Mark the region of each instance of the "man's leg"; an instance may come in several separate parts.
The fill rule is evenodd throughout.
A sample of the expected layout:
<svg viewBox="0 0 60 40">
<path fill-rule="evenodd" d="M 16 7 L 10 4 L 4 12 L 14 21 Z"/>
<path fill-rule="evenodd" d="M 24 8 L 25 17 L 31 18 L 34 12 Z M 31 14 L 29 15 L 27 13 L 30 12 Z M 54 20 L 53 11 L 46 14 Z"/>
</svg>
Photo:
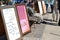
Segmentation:
<svg viewBox="0 0 60 40">
<path fill-rule="evenodd" d="M 48 4 L 46 4 L 46 11 L 48 8 Z"/>
<path fill-rule="evenodd" d="M 60 27 L 60 18 L 58 24 Z"/>
<path fill-rule="evenodd" d="M 53 7 L 55 6 L 51 5 L 51 13 L 53 13 Z"/>
<path fill-rule="evenodd" d="M 55 21 L 56 20 L 56 16 L 55 9 L 52 14 L 52 20 Z"/>
<path fill-rule="evenodd" d="M 56 20 L 58 24 L 59 21 L 59 10 L 56 10 Z"/>
</svg>

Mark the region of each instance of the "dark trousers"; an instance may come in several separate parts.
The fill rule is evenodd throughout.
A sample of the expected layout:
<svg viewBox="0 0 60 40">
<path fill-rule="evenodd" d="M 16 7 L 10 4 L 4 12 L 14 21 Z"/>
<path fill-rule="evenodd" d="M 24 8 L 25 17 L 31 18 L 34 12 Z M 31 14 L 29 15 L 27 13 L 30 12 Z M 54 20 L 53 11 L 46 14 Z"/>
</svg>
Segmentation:
<svg viewBox="0 0 60 40">
<path fill-rule="evenodd" d="M 60 5 L 58 5 L 58 8 L 60 14 Z"/>
<path fill-rule="evenodd" d="M 59 14 L 60 12 L 60 0 L 57 0 L 58 4 Z"/>
<path fill-rule="evenodd" d="M 48 4 L 46 4 L 46 11 L 48 8 Z"/>
<path fill-rule="evenodd" d="M 60 19 L 58 25 L 60 26 Z"/>
<path fill-rule="evenodd" d="M 53 10 L 54 6 L 52 4 L 51 6 L 51 13 L 53 13 Z"/>
<path fill-rule="evenodd" d="M 49 5 L 51 6 L 51 13 L 53 13 L 53 10 L 54 6 L 53 5 Z M 46 4 L 46 11 L 48 8 L 48 4 Z"/>
</svg>

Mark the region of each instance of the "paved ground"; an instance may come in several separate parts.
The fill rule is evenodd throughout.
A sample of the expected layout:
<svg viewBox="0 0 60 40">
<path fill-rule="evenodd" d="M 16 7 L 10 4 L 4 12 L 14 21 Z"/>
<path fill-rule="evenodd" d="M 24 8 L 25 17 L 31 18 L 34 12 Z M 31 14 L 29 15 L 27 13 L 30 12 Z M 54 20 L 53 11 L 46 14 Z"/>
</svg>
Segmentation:
<svg viewBox="0 0 60 40">
<path fill-rule="evenodd" d="M 31 33 L 28 34 L 24 36 L 24 40 L 38 40 L 36 39 L 40 40 L 40 38 L 41 38 L 45 28 L 45 25 L 43 24 L 35 24 L 33 25 L 32 25 L 31 29 Z M 34 27 L 34 25 L 35 25 L 35 26 Z"/>
<path fill-rule="evenodd" d="M 49 25 L 48 24 L 42 24 L 42 23 L 41 24 L 34 24 L 34 25 L 32 25 L 32 27 L 31 27 L 31 33 L 29 33 L 23 37 L 24 40 L 41 40 L 42 39 L 42 40 L 48 40 L 49 39 L 49 40 L 53 40 L 54 39 L 54 40 L 60 40 L 60 27 L 59 26 Z M 52 35 L 54 35 L 53 37 Z M 35 25 L 35 27 L 34 26 Z M 50 32 L 51 32 L 51 33 Z M 54 34 L 53 34 L 54 33 Z M 51 34 L 52 34 L 52 35 Z M 51 35 L 51 36 L 50 36 Z M 51 38 L 51 39 L 50 38 Z M 56 38 L 56 39 L 55 39 Z"/>
<path fill-rule="evenodd" d="M 29 21 L 33 24 L 29 25 L 31 26 L 31 33 L 26 34 L 23 38 L 23 40 L 60 40 L 60 28 L 57 24 L 56 22 L 48 21 L 45 20 L 45 22 L 43 22 L 40 24 L 34 24 L 33 21 Z M 45 17 L 43 18 L 51 20 L 52 18 L 52 14 L 47 14 L 43 16 Z M 48 15 L 48 16 L 47 17 L 47 15 Z"/>
<path fill-rule="evenodd" d="M 46 25 L 42 38 L 42 40 L 60 40 L 60 27 L 58 26 Z"/>
</svg>

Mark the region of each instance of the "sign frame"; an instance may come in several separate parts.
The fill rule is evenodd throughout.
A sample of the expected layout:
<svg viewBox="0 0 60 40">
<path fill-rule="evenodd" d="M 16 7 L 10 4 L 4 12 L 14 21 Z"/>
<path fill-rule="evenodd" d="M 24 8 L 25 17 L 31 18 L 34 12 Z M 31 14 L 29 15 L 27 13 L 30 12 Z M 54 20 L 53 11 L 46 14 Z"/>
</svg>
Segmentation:
<svg viewBox="0 0 60 40">
<path fill-rule="evenodd" d="M 28 15 L 27 16 L 28 24 L 29 26 L 30 30 L 29 30 L 24 33 L 22 31 L 23 36 L 26 34 L 31 32 L 31 27 L 30 29 L 29 20 Z M 26 6 L 25 4 L 16 4 L 15 6 L 17 10 L 17 14 L 18 12 L 17 6 L 21 6 L 24 5 L 25 6 L 26 14 L 28 14 L 27 11 Z M 18 17 L 19 19 L 19 16 Z M 20 19 L 19 20 L 20 22 Z M 21 24 L 20 25 L 21 27 Z"/>
<path fill-rule="evenodd" d="M 13 5 L 5 5 L 7 6 L 2 6 L 1 9 L 1 13 L 3 21 L 5 28 L 5 29 L 7 40 L 10 40 L 9 35 L 7 29 L 5 22 L 3 11 L 3 9 L 14 8 L 16 19 L 18 25 L 20 37 L 17 39 L 15 40 L 22 40 L 22 35 L 21 31 L 22 33 L 20 26 L 18 19 L 18 17 L 15 6 Z"/>
</svg>

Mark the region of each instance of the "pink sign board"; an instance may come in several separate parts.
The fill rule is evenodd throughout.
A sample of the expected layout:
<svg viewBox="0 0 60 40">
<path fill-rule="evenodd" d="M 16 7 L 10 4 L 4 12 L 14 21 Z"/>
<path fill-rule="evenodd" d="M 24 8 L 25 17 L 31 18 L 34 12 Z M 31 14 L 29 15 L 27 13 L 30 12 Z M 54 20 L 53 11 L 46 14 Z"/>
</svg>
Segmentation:
<svg viewBox="0 0 60 40">
<path fill-rule="evenodd" d="M 30 28 L 27 15 L 26 9 L 25 5 L 20 5 L 16 6 L 17 8 L 19 18 L 22 31 L 23 35 L 24 34 L 30 31 Z"/>
</svg>

